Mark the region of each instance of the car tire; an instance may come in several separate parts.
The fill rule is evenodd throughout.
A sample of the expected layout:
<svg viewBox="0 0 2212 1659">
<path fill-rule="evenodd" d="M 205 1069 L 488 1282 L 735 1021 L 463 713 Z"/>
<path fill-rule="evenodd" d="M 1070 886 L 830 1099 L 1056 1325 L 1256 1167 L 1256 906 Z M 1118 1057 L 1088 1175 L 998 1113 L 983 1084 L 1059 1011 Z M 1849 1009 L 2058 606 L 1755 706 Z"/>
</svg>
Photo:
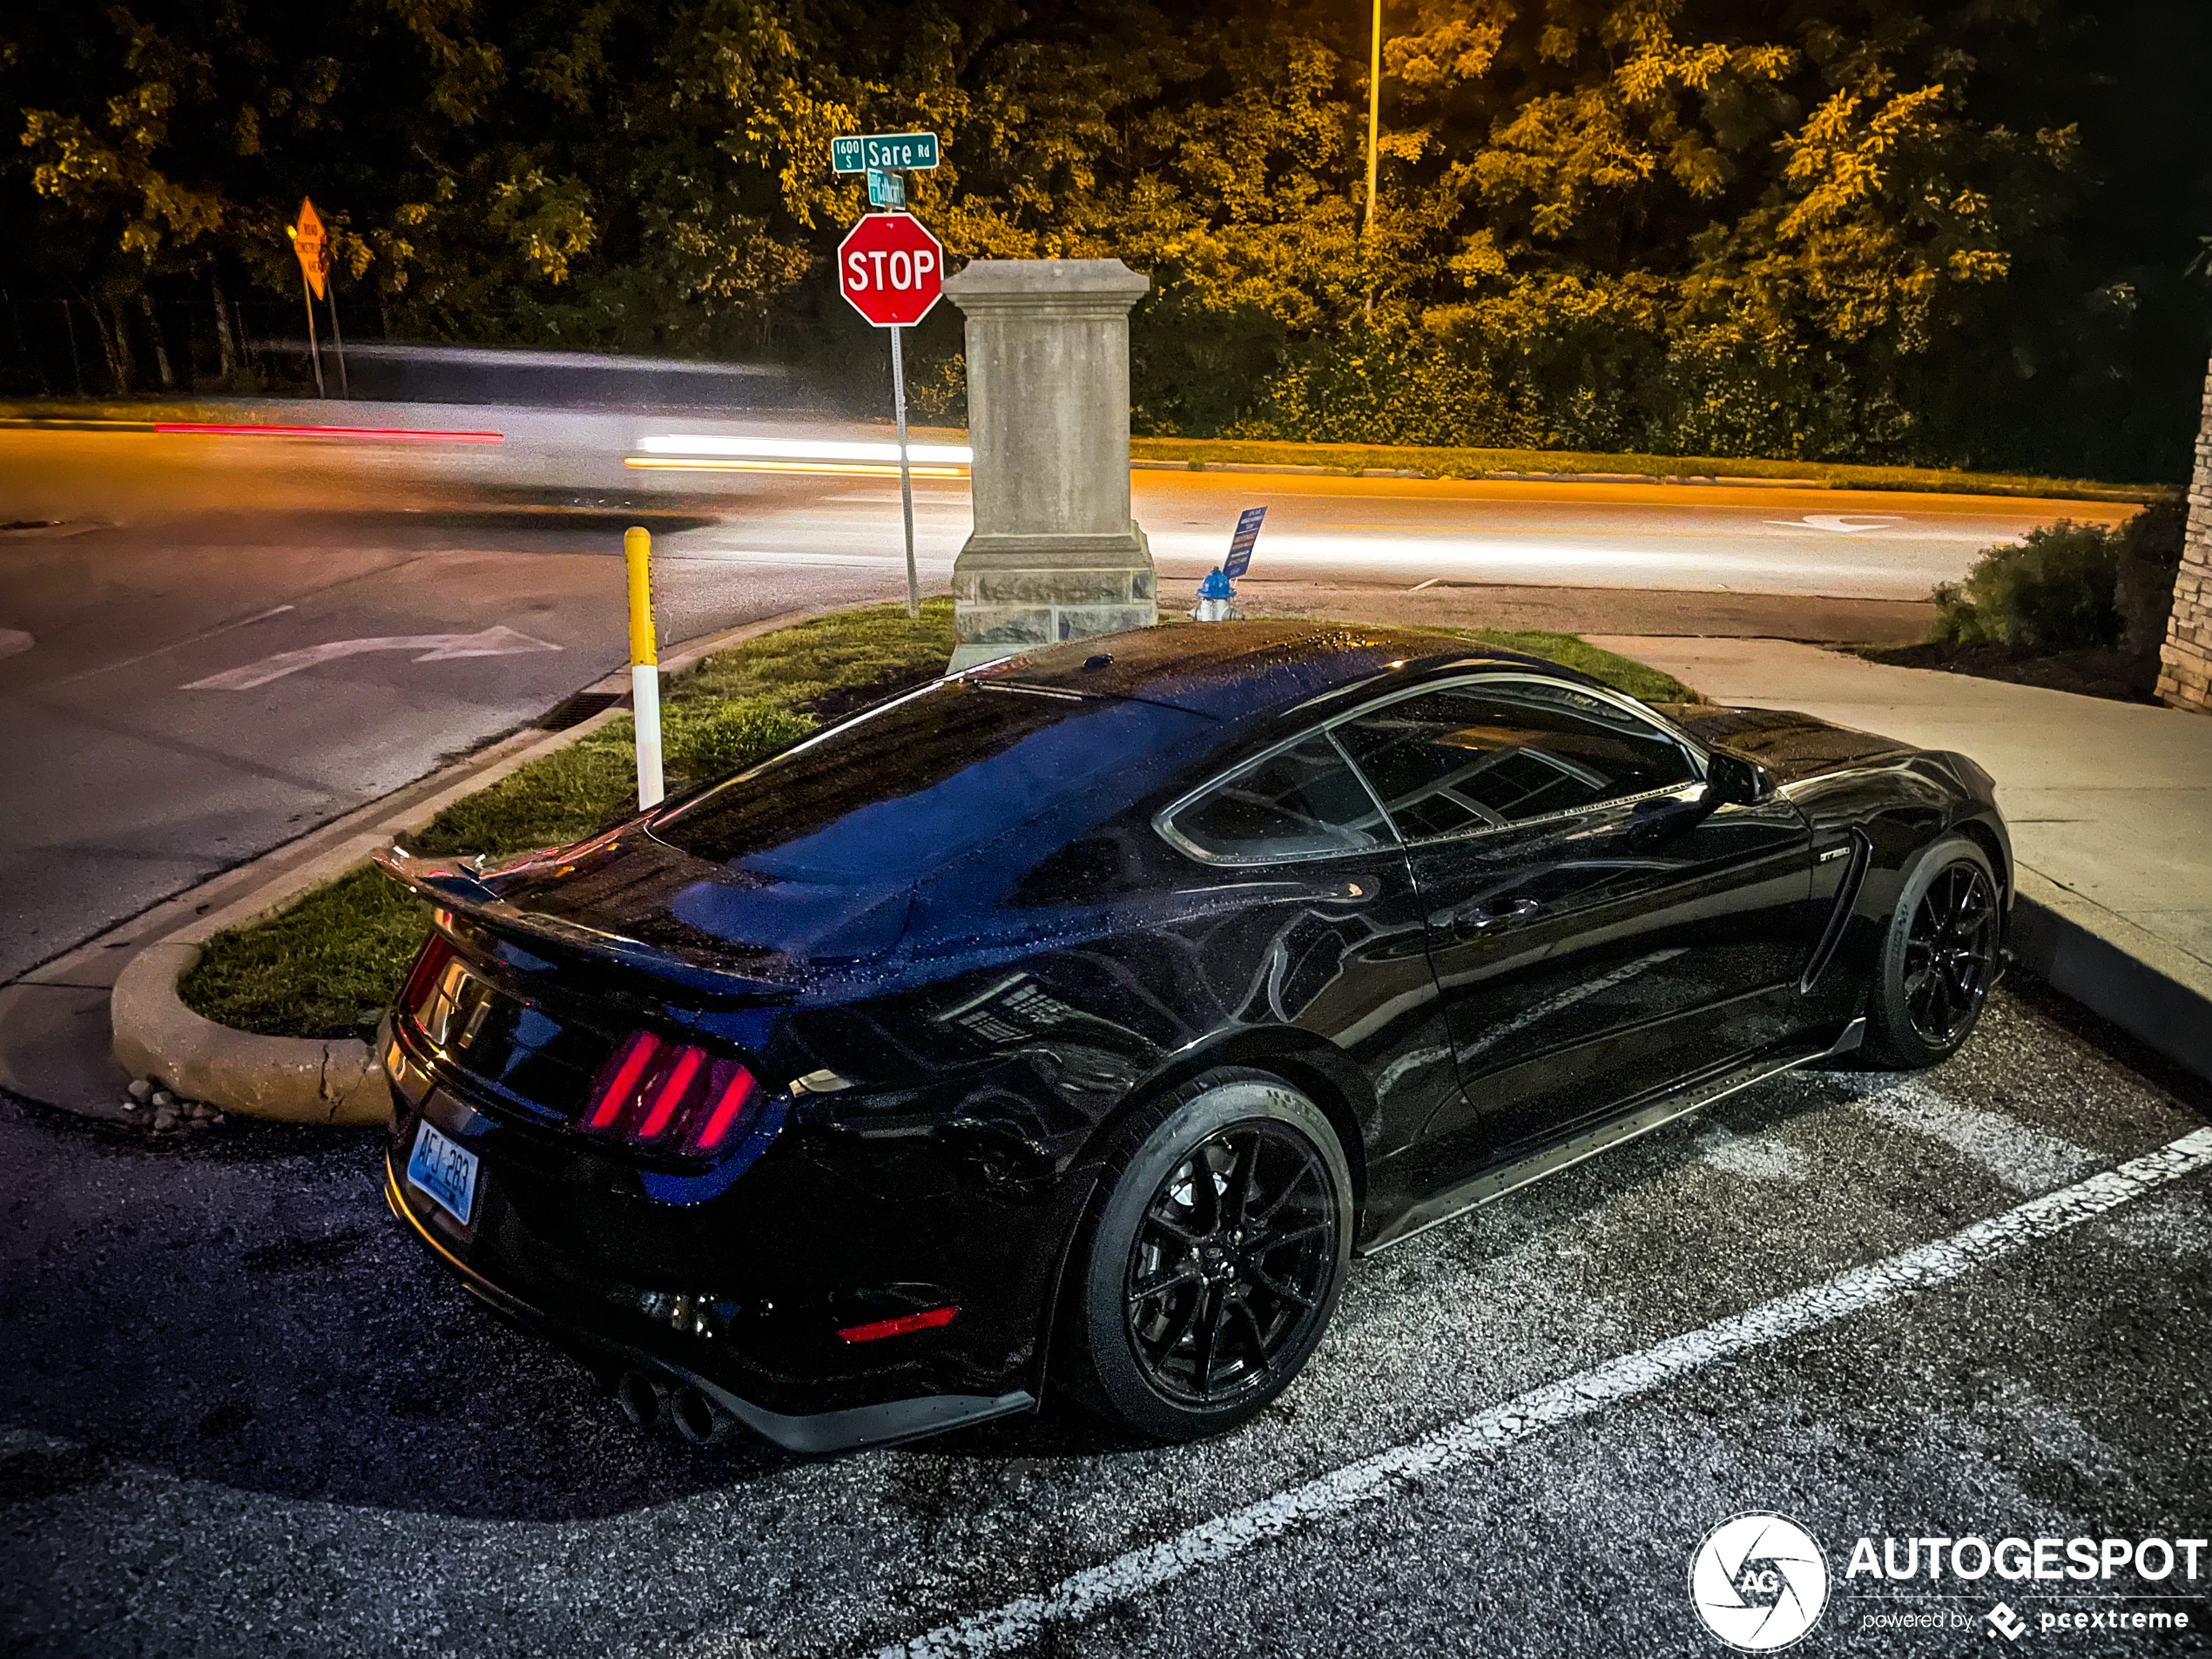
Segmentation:
<svg viewBox="0 0 2212 1659">
<path fill-rule="evenodd" d="M 1964 836 L 1949 836 L 1929 849 L 1905 883 L 1886 927 L 1867 1002 L 1867 1031 L 1861 1055 L 1875 1067 L 1910 1070 L 1934 1065 L 1955 1052 L 1973 1032 L 2000 968 L 2003 926 L 2002 889 L 1988 856 L 1978 844 Z"/>
<path fill-rule="evenodd" d="M 1317 1105 L 1282 1080 L 1257 1071 L 1212 1070 L 1140 1109 L 1109 1157 L 1063 1287 L 1055 1372 L 1077 1401 L 1141 1439 L 1169 1443 L 1218 1433 L 1257 1416 L 1299 1373 L 1332 1319 L 1348 1264 L 1355 1207 L 1350 1168 L 1336 1130 Z"/>
</svg>

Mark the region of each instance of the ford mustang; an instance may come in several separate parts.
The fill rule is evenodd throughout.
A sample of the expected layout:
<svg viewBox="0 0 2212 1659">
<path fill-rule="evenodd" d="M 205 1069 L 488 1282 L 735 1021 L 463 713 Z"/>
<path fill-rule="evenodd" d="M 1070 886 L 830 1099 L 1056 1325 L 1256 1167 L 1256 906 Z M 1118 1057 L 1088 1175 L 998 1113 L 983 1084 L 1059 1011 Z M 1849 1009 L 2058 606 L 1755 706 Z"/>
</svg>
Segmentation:
<svg viewBox="0 0 2212 1659">
<path fill-rule="evenodd" d="M 1294 1379 L 1324 1334 L 1352 1262 L 1784 1069 L 1840 1055 L 1877 1068 L 1929 1066 L 1965 1042 L 2003 964 L 2013 862 L 1989 777 L 1972 762 L 1778 711 L 1646 705 L 1561 666 L 1416 631 L 1260 622 L 1162 627 L 1000 660 L 903 694 L 576 845 L 497 863 L 380 860 L 432 907 L 435 927 L 379 1037 L 394 1098 L 387 1200 L 472 1291 L 599 1366 L 631 1415 L 707 1441 L 746 1428 L 800 1452 L 890 1443 L 1065 1399 L 1157 1440 L 1215 1433 L 1254 1416 Z"/>
</svg>

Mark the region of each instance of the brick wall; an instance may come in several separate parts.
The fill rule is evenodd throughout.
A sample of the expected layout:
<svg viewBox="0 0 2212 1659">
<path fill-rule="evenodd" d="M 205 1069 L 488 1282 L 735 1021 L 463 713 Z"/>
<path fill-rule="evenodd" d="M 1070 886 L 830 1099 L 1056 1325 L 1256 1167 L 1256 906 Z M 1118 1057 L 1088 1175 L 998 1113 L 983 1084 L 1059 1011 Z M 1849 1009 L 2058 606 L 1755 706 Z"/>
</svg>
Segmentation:
<svg viewBox="0 0 2212 1659">
<path fill-rule="evenodd" d="M 2156 691 L 2161 702 L 2212 714 L 2212 372 L 2208 374 L 2193 479 L 2189 489 L 2188 523 Z"/>
</svg>

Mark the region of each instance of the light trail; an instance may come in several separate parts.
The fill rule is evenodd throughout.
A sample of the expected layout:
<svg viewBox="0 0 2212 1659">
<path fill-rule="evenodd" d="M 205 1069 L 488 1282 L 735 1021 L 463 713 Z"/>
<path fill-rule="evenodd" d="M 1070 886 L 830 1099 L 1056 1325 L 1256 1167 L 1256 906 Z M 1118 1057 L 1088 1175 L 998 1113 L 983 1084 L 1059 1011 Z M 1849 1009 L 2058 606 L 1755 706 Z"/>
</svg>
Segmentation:
<svg viewBox="0 0 2212 1659">
<path fill-rule="evenodd" d="M 179 422 L 156 422 L 152 429 L 158 435 L 280 437 L 334 440 L 434 442 L 494 444 L 503 443 L 503 435 L 498 432 L 401 428 Z"/>
</svg>

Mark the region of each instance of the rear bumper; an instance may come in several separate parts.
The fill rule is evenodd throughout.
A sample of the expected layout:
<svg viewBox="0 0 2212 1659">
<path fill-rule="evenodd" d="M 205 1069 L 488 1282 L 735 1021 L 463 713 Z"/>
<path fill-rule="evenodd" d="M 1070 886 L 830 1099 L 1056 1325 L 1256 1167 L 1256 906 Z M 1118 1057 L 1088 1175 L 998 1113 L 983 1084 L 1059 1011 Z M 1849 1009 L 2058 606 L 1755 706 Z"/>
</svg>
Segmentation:
<svg viewBox="0 0 2212 1659">
<path fill-rule="evenodd" d="M 608 1363 L 647 1372 L 675 1386 L 696 1387 L 763 1438 L 791 1452 L 806 1454 L 824 1454 L 896 1443 L 1034 1409 L 1038 1400 L 1025 1389 L 995 1396 L 959 1394 L 930 1395 L 806 1414 L 779 1413 L 741 1397 L 720 1383 L 665 1357 L 559 1318 L 489 1279 L 455 1255 L 411 1207 L 389 1151 L 385 1162 L 385 1197 L 391 1210 L 470 1291 L 489 1305 L 559 1344 Z"/>
</svg>

